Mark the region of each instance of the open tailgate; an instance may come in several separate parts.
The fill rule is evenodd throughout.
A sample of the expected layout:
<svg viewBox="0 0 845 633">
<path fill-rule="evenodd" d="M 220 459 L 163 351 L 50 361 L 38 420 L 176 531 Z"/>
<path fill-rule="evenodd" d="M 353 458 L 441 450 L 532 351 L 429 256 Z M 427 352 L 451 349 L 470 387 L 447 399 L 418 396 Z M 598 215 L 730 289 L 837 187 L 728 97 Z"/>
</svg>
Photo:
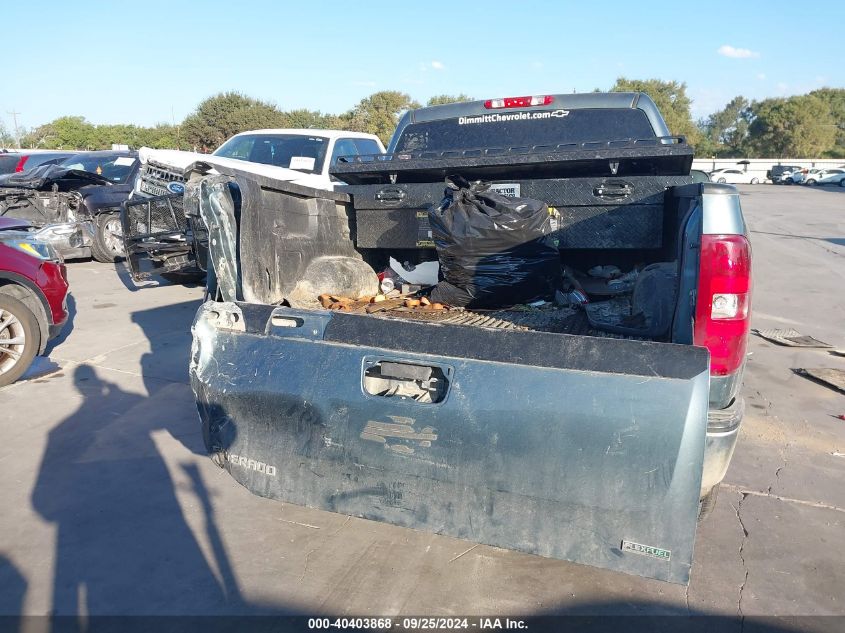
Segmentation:
<svg viewBox="0 0 845 633">
<path fill-rule="evenodd" d="M 206 187 L 199 209 L 211 231 L 210 252 L 225 301 L 208 301 L 196 316 L 190 374 L 209 452 L 243 485 L 256 494 L 298 504 L 677 583 L 687 583 L 692 562 L 705 441 L 709 385 L 708 354 L 704 348 L 663 343 L 415 322 L 363 315 L 301 310 L 239 300 L 246 293 L 240 282 L 267 268 L 267 254 L 238 246 L 239 225 L 258 212 L 279 218 L 277 209 L 263 208 L 256 182 L 245 184 L 242 204 L 225 195 L 225 187 Z M 373 394 L 366 384 L 374 372 L 398 382 L 436 384 L 439 396 L 430 404 L 407 396 L 401 387 L 388 396 Z M 307 205 L 315 227 L 324 225 L 320 205 Z M 268 192 L 277 201 L 287 185 L 276 181 Z"/>
</svg>

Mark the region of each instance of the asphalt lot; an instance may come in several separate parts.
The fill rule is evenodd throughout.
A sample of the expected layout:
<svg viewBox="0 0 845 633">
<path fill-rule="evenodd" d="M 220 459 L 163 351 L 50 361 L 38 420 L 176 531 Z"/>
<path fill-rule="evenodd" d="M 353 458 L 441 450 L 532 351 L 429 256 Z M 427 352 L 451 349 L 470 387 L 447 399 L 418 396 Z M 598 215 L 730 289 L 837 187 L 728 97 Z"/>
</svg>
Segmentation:
<svg viewBox="0 0 845 633">
<path fill-rule="evenodd" d="M 122 269 L 91 262 L 69 263 L 74 319 L 35 376 L 0 391 L 0 613 L 113 614 L 331 613 L 338 614 L 687 614 L 764 615 L 845 614 L 845 420 L 845 396 L 791 372 L 796 367 L 845 367 L 845 360 L 823 350 L 786 349 L 752 336 L 745 386 L 747 413 L 740 442 L 713 515 L 699 530 L 691 586 L 686 588 L 262 499 L 249 494 L 205 456 L 187 373 L 191 321 L 202 295 L 201 289 L 169 285 L 135 289 Z M 845 349 L 845 188 L 740 187 L 755 254 L 754 328 L 791 327 Z"/>
</svg>

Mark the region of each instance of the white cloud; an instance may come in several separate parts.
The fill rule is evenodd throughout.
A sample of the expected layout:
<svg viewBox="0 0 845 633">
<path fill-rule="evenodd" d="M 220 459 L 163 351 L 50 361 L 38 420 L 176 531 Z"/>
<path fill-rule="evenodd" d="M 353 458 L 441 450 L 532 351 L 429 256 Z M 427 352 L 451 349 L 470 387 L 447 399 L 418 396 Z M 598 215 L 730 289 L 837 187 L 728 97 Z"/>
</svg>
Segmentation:
<svg viewBox="0 0 845 633">
<path fill-rule="evenodd" d="M 444 64 L 439 61 L 435 60 L 431 62 L 430 63 L 431 68 L 435 69 L 436 70 L 444 70 L 445 68 Z"/>
<path fill-rule="evenodd" d="M 758 80 L 762 80 L 760 81 L 766 80 L 767 77 L 765 73 L 758 73 L 756 76 Z"/>
<path fill-rule="evenodd" d="M 358 80 L 353 82 L 352 80 L 351 85 L 355 86 L 366 87 L 374 87 L 377 85 L 375 81 L 365 80 Z"/>
<path fill-rule="evenodd" d="M 532 68 L 538 70 L 543 69 L 544 65 L 542 61 L 534 61 L 530 64 Z"/>
<path fill-rule="evenodd" d="M 731 58 L 755 58 L 760 57 L 760 53 L 743 48 L 734 47 L 726 44 L 717 49 L 717 53 L 720 55 Z"/>
</svg>

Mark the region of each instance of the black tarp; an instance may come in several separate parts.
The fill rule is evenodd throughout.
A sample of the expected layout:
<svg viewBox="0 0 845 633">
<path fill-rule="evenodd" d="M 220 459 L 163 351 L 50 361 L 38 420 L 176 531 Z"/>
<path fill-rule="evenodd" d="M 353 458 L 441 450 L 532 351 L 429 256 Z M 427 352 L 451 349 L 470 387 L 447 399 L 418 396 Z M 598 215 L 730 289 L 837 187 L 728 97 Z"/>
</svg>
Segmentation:
<svg viewBox="0 0 845 633">
<path fill-rule="evenodd" d="M 57 165 L 43 165 L 30 170 L 0 177 L 0 187 L 28 189 L 44 191 L 50 191 L 55 184 L 58 191 L 65 192 L 75 190 L 88 185 L 112 185 L 111 181 L 97 174 L 85 171 Z"/>
</svg>

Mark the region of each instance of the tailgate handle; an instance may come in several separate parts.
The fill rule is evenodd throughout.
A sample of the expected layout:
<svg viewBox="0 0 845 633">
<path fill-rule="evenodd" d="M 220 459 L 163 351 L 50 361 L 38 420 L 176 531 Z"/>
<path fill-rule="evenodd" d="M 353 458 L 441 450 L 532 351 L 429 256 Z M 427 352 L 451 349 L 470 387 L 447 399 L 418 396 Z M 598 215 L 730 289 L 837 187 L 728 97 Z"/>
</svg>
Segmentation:
<svg viewBox="0 0 845 633">
<path fill-rule="evenodd" d="M 400 188 L 396 187 L 387 187 L 378 191 L 375 196 L 377 200 L 384 202 L 401 202 L 406 196 L 406 192 Z"/>
<path fill-rule="evenodd" d="M 362 386 L 367 395 L 417 402 L 423 404 L 436 404 L 444 401 L 449 390 L 451 381 L 451 368 L 435 365 L 431 365 L 399 359 L 365 358 L 363 367 Z"/>
<path fill-rule="evenodd" d="M 633 192 L 633 187 L 628 183 L 602 183 L 594 188 L 593 192 L 596 197 L 605 198 L 624 198 L 630 196 Z"/>
</svg>

